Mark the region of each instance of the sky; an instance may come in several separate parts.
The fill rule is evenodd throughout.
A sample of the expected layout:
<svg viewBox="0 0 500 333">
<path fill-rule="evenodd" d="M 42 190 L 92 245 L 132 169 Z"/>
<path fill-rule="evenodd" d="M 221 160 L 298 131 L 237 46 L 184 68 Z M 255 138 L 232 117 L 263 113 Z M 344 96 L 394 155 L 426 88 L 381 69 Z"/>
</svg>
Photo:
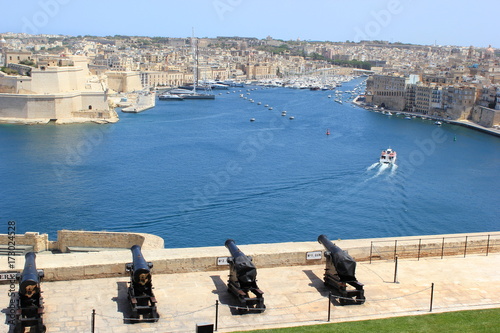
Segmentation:
<svg viewBox="0 0 500 333">
<path fill-rule="evenodd" d="M 13 1 L 0 0 L 0 32 L 23 32 L 33 34 L 91 35 L 100 36 L 119 35 L 177 37 L 189 37 L 193 34 L 198 37 L 234 36 L 264 38 L 270 36 L 276 39 L 289 40 L 338 41 L 380 40 L 429 45 L 451 45 L 485 47 L 489 45 L 500 48 L 499 18 L 500 0 L 341 0 L 174 0 L 22 0 L 22 7 Z"/>
</svg>

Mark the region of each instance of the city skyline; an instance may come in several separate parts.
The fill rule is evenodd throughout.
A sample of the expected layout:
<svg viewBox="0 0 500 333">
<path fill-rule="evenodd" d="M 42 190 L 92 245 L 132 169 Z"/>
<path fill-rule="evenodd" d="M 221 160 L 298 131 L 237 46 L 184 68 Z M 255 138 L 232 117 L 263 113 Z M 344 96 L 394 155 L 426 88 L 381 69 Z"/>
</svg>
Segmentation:
<svg viewBox="0 0 500 333">
<path fill-rule="evenodd" d="M 493 33 L 497 3 L 492 0 L 483 1 L 480 6 L 463 1 L 395 0 L 374 1 L 362 0 L 348 2 L 334 1 L 313 1 L 307 2 L 292 0 L 282 4 L 257 0 L 250 1 L 244 0 L 193 0 L 189 4 L 178 2 L 160 2 L 148 0 L 139 3 L 134 1 L 116 1 L 40 0 L 27 1 L 23 11 L 18 11 L 13 4 L 4 4 L 5 15 L 0 24 L 0 33 L 7 32 L 35 34 L 88 35 L 104 36 L 115 35 L 181 37 L 189 37 L 194 33 L 198 37 L 233 36 L 263 38 L 270 36 L 276 39 L 291 40 L 344 41 L 379 40 L 427 45 L 450 45 L 484 47 L 500 45 L 499 37 Z"/>
</svg>

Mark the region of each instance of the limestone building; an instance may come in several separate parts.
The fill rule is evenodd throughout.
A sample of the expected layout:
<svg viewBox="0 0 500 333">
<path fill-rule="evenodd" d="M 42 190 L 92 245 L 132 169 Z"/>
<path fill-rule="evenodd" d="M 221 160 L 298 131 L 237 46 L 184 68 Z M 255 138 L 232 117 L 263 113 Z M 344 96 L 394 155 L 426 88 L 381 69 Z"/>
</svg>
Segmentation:
<svg viewBox="0 0 500 333">
<path fill-rule="evenodd" d="M 46 123 L 52 120 L 61 123 L 94 121 L 95 122 L 114 122 L 118 120 L 118 116 L 108 102 L 108 90 L 105 78 L 90 75 L 85 57 L 71 56 L 71 66 L 52 66 L 48 64 L 32 68 L 28 75 L 10 75 L 0 72 L 0 122 Z"/>
<path fill-rule="evenodd" d="M 371 103 L 378 106 L 387 108 L 391 110 L 397 110 L 399 111 L 404 110 L 406 104 L 405 101 L 405 89 L 406 81 L 405 77 L 400 76 L 380 75 L 372 75 L 367 81 L 367 102 Z"/>
</svg>

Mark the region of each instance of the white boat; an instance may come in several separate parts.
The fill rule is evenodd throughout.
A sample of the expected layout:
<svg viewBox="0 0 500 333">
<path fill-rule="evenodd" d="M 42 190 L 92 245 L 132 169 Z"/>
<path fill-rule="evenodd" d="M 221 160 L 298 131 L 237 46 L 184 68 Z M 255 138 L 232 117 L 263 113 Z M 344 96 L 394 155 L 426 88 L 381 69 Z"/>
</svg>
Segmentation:
<svg viewBox="0 0 500 333">
<path fill-rule="evenodd" d="M 159 100 L 174 101 L 178 100 L 182 101 L 184 99 L 181 96 L 168 93 L 160 95 L 159 96 Z"/>
<path fill-rule="evenodd" d="M 195 92 L 190 93 L 180 94 L 179 96 L 184 99 L 215 99 L 215 95 L 212 94 L 198 93 L 194 91 Z"/>
<path fill-rule="evenodd" d="M 442 122 L 440 121 L 435 121 L 435 125 L 439 125 L 438 126 L 442 125 Z"/>
<path fill-rule="evenodd" d="M 397 154 L 393 149 L 389 148 L 387 149 L 382 151 L 380 158 L 380 163 L 383 164 L 395 164 L 397 156 Z"/>
<path fill-rule="evenodd" d="M 192 93 L 192 90 L 179 88 L 175 88 L 177 89 L 173 89 L 168 92 L 171 94 L 177 95 L 180 94 Z"/>
</svg>

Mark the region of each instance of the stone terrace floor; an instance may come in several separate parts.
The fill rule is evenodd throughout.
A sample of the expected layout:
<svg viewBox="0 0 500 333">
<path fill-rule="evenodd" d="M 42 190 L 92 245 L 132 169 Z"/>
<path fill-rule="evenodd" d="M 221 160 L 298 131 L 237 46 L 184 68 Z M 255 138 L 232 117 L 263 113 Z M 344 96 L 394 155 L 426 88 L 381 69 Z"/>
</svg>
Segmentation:
<svg viewBox="0 0 500 333">
<path fill-rule="evenodd" d="M 240 314 L 225 304 L 238 305 L 226 292 L 227 271 L 155 275 L 153 269 L 153 280 L 160 319 L 157 323 L 126 324 L 123 319 L 129 313 L 126 292 L 128 277 L 52 282 L 41 282 L 46 305 L 44 319 L 48 332 L 90 332 L 92 308 L 96 310 L 95 332 L 195 332 L 197 323 L 215 323 L 215 302 L 219 300 L 218 332 L 320 324 L 326 323 L 328 314 L 328 292 L 322 281 L 324 266 L 312 265 L 258 269 L 258 285 L 264 292 L 266 311 L 262 313 Z M 495 253 L 488 255 L 470 255 L 465 258 L 457 257 L 414 259 L 399 259 L 397 283 L 394 283 L 394 261 L 358 262 L 356 276 L 365 286 L 366 302 L 362 305 L 352 305 L 340 306 L 334 299 L 331 311 L 331 322 L 352 321 L 430 313 L 431 284 L 434 283 L 433 313 L 462 310 L 500 307 L 500 254 Z M 0 332 L 10 332 L 5 313 L 9 303 L 8 285 L 0 285 L 0 293 L 3 297 L 4 320 L 0 328 Z"/>
</svg>

